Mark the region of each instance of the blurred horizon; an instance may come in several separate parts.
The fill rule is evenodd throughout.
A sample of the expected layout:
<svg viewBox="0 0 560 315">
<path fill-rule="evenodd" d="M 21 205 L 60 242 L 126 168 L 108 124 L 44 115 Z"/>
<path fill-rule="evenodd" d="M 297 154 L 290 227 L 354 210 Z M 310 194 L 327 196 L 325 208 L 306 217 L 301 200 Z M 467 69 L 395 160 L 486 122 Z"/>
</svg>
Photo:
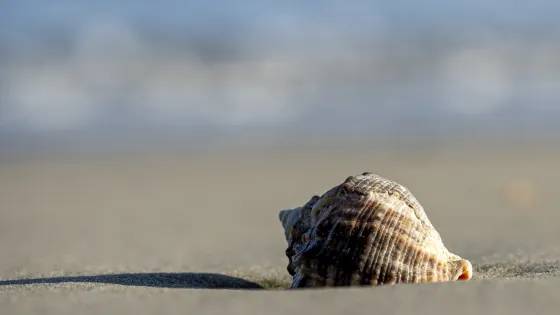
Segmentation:
<svg viewBox="0 0 560 315">
<path fill-rule="evenodd" d="M 495 135 L 535 139 L 558 134 L 560 111 L 560 19 L 560 3 L 551 1 L 518 2 L 501 0 L 487 3 L 481 1 L 457 2 L 434 0 L 416 3 L 358 1 L 348 4 L 333 1 L 285 2 L 279 3 L 243 0 L 235 2 L 201 1 L 174 2 L 170 1 L 2 1 L 0 8 L 0 151 L 66 143 L 70 146 L 107 146 L 134 141 L 147 146 L 167 141 L 181 146 L 219 139 L 243 142 L 308 141 L 335 136 L 363 138 L 434 137 L 466 140 Z"/>
</svg>

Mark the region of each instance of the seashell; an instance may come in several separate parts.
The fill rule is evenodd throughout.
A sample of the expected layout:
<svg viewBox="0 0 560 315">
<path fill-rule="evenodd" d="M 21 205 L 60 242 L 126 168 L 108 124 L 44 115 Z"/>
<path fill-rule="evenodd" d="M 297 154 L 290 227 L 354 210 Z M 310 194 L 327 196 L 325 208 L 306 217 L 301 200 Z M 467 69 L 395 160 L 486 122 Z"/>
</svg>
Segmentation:
<svg viewBox="0 0 560 315">
<path fill-rule="evenodd" d="M 292 277 L 291 288 L 337 286 L 396 284 L 401 283 L 440 282 L 472 279 L 472 266 L 470 262 L 451 252 L 445 247 L 439 234 L 429 220 L 422 206 L 408 189 L 395 182 L 371 173 L 367 172 L 357 176 L 350 176 L 341 184 L 327 191 L 321 196 L 314 195 L 304 206 L 293 209 L 280 211 L 279 215 L 288 245 L 285 253 L 289 260 L 287 269 Z"/>
</svg>

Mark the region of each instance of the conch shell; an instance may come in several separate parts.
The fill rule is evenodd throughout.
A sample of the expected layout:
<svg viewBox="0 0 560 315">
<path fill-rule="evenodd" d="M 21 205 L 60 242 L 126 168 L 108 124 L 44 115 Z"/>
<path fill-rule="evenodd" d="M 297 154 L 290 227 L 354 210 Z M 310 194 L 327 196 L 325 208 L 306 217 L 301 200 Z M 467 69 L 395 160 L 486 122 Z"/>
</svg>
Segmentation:
<svg viewBox="0 0 560 315">
<path fill-rule="evenodd" d="M 439 234 L 430 222 L 421 205 L 408 189 L 388 179 L 367 172 L 357 176 L 350 176 L 341 184 L 329 190 L 321 196 L 314 196 L 304 205 L 295 209 L 280 211 L 279 216 L 283 226 L 288 247 L 285 252 L 290 261 L 286 269 L 293 276 L 291 288 L 337 286 L 368 285 L 431 282 L 440 282 L 472 279 L 472 266 L 470 262 L 452 253 L 445 247 Z"/>
</svg>

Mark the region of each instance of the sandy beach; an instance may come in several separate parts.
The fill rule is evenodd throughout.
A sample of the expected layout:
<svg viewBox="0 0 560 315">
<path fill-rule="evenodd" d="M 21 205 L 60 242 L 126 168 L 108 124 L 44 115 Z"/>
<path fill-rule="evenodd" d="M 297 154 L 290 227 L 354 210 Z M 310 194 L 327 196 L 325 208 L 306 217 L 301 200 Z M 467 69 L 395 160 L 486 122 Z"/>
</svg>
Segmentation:
<svg viewBox="0 0 560 315">
<path fill-rule="evenodd" d="M 501 314 L 556 313 L 560 306 L 560 216 L 555 197 L 558 193 L 560 148 L 551 144 L 536 148 L 523 146 L 411 149 L 304 149 L 251 151 L 217 150 L 204 153 L 69 157 L 4 158 L 0 160 L 0 314 L 103 314 L 107 313 L 164 314 L 285 314 L 291 311 L 309 314 L 398 314 Z M 474 278 L 467 282 L 330 289 L 284 290 L 290 283 L 284 252 L 286 245 L 278 215 L 279 210 L 303 205 L 313 194 L 320 194 L 351 175 L 370 171 L 397 181 L 410 189 L 421 203 L 449 250 L 473 262 Z"/>
</svg>

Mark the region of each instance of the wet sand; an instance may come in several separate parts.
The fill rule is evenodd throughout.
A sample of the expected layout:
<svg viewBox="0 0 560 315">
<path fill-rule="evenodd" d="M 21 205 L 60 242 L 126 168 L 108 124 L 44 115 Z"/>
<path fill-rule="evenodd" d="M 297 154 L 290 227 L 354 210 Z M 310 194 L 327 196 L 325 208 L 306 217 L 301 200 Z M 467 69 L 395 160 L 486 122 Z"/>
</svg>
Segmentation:
<svg viewBox="0 0 560 315">
<path fill-rule="evenodd" d="M 132 156 L 44 157 L 0 160 L 0 314 L 87 314 L 132 312 L 139 314 L 196 312 L 241 314 L 286 313 L 292 310 L 311 314 L 351 312 L 355 313 L 498 314 L 526 314 L 530 311 L 547 310 L 554 314 L 560 305 L 560 217 L 555 197 L 559 192 L 560 148 L 551 145 L 535 148 L 510 146 L 506 147 L 360 150 L 295 149 L 244 152 L 229 150 L 195 153 Z M 369 171 L 395 180 L 409 188 L 424 206 L 430 219 L 440 233 L 447 248 L 474 263 L 474 278 L 467 282 L 373 287 L 286 291 L 290 280 L 286 270 L 285 243 L 277 214 L 279 210 L 304 204 L 312 194 L 320 194 L 349 176 Z"/>
</svg>

